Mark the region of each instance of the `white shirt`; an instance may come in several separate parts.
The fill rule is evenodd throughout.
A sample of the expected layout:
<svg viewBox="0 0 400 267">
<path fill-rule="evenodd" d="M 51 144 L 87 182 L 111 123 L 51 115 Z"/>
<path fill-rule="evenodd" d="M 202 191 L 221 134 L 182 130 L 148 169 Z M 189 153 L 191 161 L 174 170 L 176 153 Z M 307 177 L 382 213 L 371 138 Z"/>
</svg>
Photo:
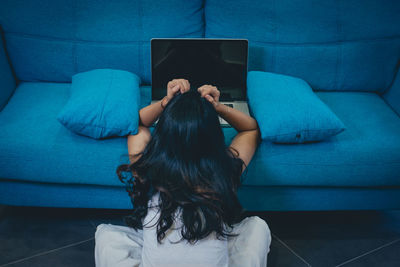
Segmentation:
<svg viewBox="0 0 400 267">
<path fill-rule="evenodd" d="M 172 266 L 176 267 L 183 266 L 221 267 L 228 266 L 229 259 L 228 252 L 228 240 L 217 240 L 214 232 L 206 238 L 202 239 L 191 245 L 187 240 L 183 240 L 178 243 L 170 243 L 179 241 L 183 235 L 180 234 L 182 223 L 179 210 L 175 217 L 177 218 L 169 230 L 165 233 L 165 237 L 162 241 L 162 245 L 158 243 L 156 229 L 159 216 L 158 208 L 153 206 L 158 205 L 159 194 L 157 192 L 149 202 L 149 207 L 147 215 L 144 220 L 143 227 L 143 239 L 142 262 L 144 267 L 149 267 Z"/>
</svg>

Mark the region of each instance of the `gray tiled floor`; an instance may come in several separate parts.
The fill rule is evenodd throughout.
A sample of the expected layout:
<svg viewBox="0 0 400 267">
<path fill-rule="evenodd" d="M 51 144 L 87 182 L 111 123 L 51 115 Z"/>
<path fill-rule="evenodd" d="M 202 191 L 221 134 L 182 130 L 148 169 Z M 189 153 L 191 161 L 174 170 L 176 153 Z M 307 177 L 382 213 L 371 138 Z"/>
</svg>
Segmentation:
<svg viewBox="0 0 400 267">
<path fill-rule="evenodd" d="M 258 215 L 267 220 L 273 235 L 271 250 L 268 259 L 268 266 L 364 266 L 383 266 L 388 267 L 400 266 L 400 211 L 351 211 L 337 212 L 275 212 L 253 213 L 248 215 Z M 4 207 L 0 207 L 0 266 L 94 266 L 94 233 L 97 225 L 101 223 L 123 224 L 122 218 L 129 211 L 85 209 L 75 209 Z"/>
<path fill-rule="evenodd" d="M 381 252 L 392 250 L 397 242 L 400 242 L 400 211 L 347 211 L 345 212 L 334 211 L 330 212 L 291 212 L 285 213 L 281 212 L 258 214 L 267 221 L 274 235 L 285 244 L 294 253 L 305 262 L 312 266 L 352 266 L 368 255 L 371 257 L 369 264 L 363 266 L 400 266 L 400 256 L 392 251 L 392 258 L 382 262 L 375 260 Z"/>
</svg>

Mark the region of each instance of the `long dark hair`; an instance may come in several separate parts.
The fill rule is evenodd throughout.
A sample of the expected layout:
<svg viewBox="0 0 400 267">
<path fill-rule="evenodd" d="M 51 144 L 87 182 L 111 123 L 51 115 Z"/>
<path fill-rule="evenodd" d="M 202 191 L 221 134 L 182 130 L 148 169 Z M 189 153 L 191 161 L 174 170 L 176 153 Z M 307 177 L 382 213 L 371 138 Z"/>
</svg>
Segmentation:
<svg viewBox="0 0 400 267">
<path fill-rule="evenodd" d="M 126 185 L 134 206 L 133 214 L 124 218 L 127 225 L 136 229 L 143 229 L 142 222 L 148 211 L 148 201 L 155 193 L 160 192 L 160 196 L 158 206 L 160 210 L 160 217 L 157 223 L 157 239 L 160 244 L 166 232 L 172 225 L 175 211 L 178 207 L 182 208 L 182 238 L 194 243 L 215 231 L 217 238 L 224 238 L 230 236 L 229 229 L 242 219 L 243 210 L 236 193 L 240 183 L 242 168 L 244 163 L 238 156 L 238 152 L 226 146 L 224 135 L 215 108 L 195 90 L 190 90 L 185 93 L 176 95 L 166 106 L 155 127 L 150 140 L 143 152 L 136 154 L 141 156 L 137 161 L 131 164 L 122 164 L 117 169 L 118 178 Z M 135 177 L 124 175 L 135 173 Z"/>
</svg>

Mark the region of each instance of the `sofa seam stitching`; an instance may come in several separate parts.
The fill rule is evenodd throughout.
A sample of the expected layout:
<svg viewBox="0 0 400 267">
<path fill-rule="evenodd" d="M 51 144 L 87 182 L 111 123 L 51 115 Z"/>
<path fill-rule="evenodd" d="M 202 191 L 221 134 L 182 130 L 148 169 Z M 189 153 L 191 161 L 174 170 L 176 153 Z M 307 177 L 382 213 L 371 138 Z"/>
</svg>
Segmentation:
<svg viewBox="0 0 400 267">
<path fill-rule="evenodd" d="M 292 46 L 314 46 L 333 45 L 351 43 L 362 43 L 366 42 L 383 41 L 387 41 L 395 39 L 400 39 L 400 35 L 393 35 L 395 36 L 382 37 L 363 39 L 348 40 L 317 42 L 304 42 L 294 43 L 276 42 L 260 41 L 254 40 L 248 40 L 253 43 L 258 43 L 271 45 Z M 212 35 L 207 37 L 217 36 L 221 37 L 232 38 L 232 36 L 228 36 L 219 34 L 220 35 L 213 34 L 209 34 Z"/>
<path fill-rule="evenodd" d="M 297 134 L 300 132 L 308 132 L 325 131 L 335 131 L 344 129 L 346 128 L 324 128 L 320 129 L 305 129 L 299 130 L 295 132 L 285 133 L 287 134 L 281 134 L 265 136 L 266 137 L 270 137 L 283 136 Z"/>
<path fill-rule="evenodd" d="M 80 44 L 80 43 L 85 44 L 111 44 L 116 45 L 131 44 L 135 44 L 146 43 L 150 41 L 148 40 L 141 40 L 119 41 L 106 41 L 90 40 L 68 39 L 70 38 L 54 37 L 35 34 L 24 33 L 8 31 L 4 31 L 5 34 L 9 35 L 13 35 L 22 38 L 30 39 L 43 40 L 51 41 L 64 42 Z M 197 30 L 192 32 L 181 34 L 175 35 L 174 38 L 183 37 L 200 32 Z"/>
<path fill-rule="evenodd" d="M 277 16 L 276 4 L 276 0 L 273 0 L 272 5 L 273 3 L 273 20 L 275 21 L 274 34 L 275 39 L 275 43 L 273 47 L 273 51 L 272 64 L 272 68 L 276 73 L 277 71 L 277 54 L 278 30 L 278 24 L 276 20 Z"/>
<path fill-rule="evenodd" d="M 338 43 L 337 48 L 336 60 L 335 69 L 335 79 L 334 84 L 335 88 L 339 88 L 339 69 L 341 53 L 341 45 L 342 44 Z M 339 43 L 341 40 L 341 34 L 340 21 L 339 23 L 340 17 L 339 19 L 340 13 L 340 0 L 336 1 L 335 0 L 336 6 L 336 34 L 337 36 L 336 37 Z"/>
<path fill-rule="evenodd" d="M 139 7 L 138 5 L 139 19 L 139 26 L 141 34 L 141 36 L 144 36 L 143 25 L 143 4 L 142 0 L 140 0 L 138 1 Z M 143 75 L 145 74 L 143 55 L 142 55 L 144 50 L 143 47 L 143 43 L 140 43 L 138 46 L 139 53 L 138 56 L 138 63 L 141 69 Z"/>
<path fill-rule="evenodd" d="M 391 90 L 391 89 L 393 85 L 397 79 L 397 75 L 398 76 L 400 77 L 400 61 L 399 59 L 395 67 L 394 76 L 388 86 L 382 91 L 377 93 L 381 97 Z"/>
<path fill-rule="evenodd" d="M 285 163 L 273 162 L 273 165 L 277 165 L 294 166 L 292 165 L 299 166 L 297 165 L 302 166 L 358 166 L 363 165 L 368 166 L 391 165 L 395 165 L 400 164 L 400 160 L 399 162 L 384 162 L 372 163 L 368 162 L 356 163 L 358 162 L 353 163 L 333 164 L 326 164 L 320 163 L 316 164 L 312 163 Z"/>
<path fill-rule="evenodd" d="M 77 46 L 75 41 L 77 38 L 78 25 L 77 22 L 77 1 L 79 0 L 75 0 L 73 3 L 74 7 L 73 6 L 74 12 L 74 18 L 75 16 L 74 23 L 74 35 L 73 52 L 73 68 L 74 73 L 77 73 Z"/>
<path fill-rule="evenodd" d="M 367 162 L 357 162 L 351 163 L 335 164 L 317 163 L 319 164 L 309 163 L 298 163 L 296 162 L 292 163 L 288 163 L 272 162 L 271 164 L 275 165 L 294 166 L 333 166 L 331 167 L 338 166 L 372 166 L 391 165 L 395 165 L 400 164 L 400 160 L 399 162 L 377 162 L 379 163 L 373 162 L 375 163 Z M 7 156 L 1 156 L 0 154 L 0 158 L 5 158 L 10 159 L 9 155 Z M 122 138 L 126 136 L 124 136 L 117 136 L 117 138 Z M 20 157 L 14 157 L 16 159 Z"/>
<path fill-rule="evenodd" d="M 202 19 L 201 17 L 202 22 L 202 26 L 203 30 L 202 34 L 202 38 L 207 38 L 205 37 L 206 35 L 206 25 L 207 27 L 206 18 L 206 1 L 208 0 L 204 0 L 202 3 L 201 9 L 202 11 Z"/>
<path fill-rule="evenodd" d="M 76 125 L 82 125 L 93 128 L 100 128 L 107 129 L 124 130 L 134 130 L 137 128 L 125 128 L 121 127 L 119 128 L 115 127 L 111 127 L 101 126 L 97 124 L 96 125 L 83 123 L 75 123 L 75 122 L 71 124 Z M 63 123 L 66 123 L 64 124 L 68 125 L 70 124 L 63 119 L 61 119 Z"/>
</svg>

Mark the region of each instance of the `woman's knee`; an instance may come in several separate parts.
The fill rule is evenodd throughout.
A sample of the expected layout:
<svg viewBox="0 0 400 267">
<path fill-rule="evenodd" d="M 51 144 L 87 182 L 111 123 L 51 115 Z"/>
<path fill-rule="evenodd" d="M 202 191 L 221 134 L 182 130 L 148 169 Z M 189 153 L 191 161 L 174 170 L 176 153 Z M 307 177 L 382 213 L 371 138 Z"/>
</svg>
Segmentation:
<svg viewBox="0 0 400 267">
<path fill-rule="evenodd" d="M 239 235 L 234 238 L 229 244 L 230 262 L 230 266 L 267 266 L 267 254 L 269 253 L 271 240 L 271 235 L 270 230 L 266 222 L 257 216 L 253 216 L 246 218 L 236 226 L 236 231 Z"/>
<path fill-rule="evenodd" d="M 109 243 L 108 241 L 113 239 L 113 235 L 114 236 L 117 234 L 115 229 L 109 224 L 101 224 L 97 226 L 95 234 L 95 241 L 96 245 L 102 243 L 106 244 Z"/>
<path fill-rule="evenodd" d="M 101 235 L 107 231 L 107 226 L 108 228 L 107 224 L 99 224 L 96 228 L 95 236 L 97 236 Z"/>
<path fill-rule="evenodd" d="M 266 232 L 270 233 L 270 230 L 268 225 L 265 220 L 264 220 L 257 216 L 250 216 L 252 217 L 247 217 L 241 222 L 246 224 L 249 225 L 253 226 L 251 227 L 256 227 L 257 229 L 261 229 Z"/>
<path fill-rule="evenodd" d="M 265 220 L 264 220 L 257 216 L 254 216 L 249 218 L 252 218 L 253 222 L 254 225 L 265 232 L 267 235 L 271 235 L 271 233 L 268 225 Z"/>
<path fill-rule="evenodd" d="M 97 226 L 95 234 L 95 241 L 96 245 L 100 245 L 104 247 L 108 246 L 112 246 L 116 244 L 126 244 L 130 245 L 134 244 L 135 246 L 142 245 L 143 241 L 143 232 L 140 230 L 135 230 L 129 227 L 117 225 L 107 224 L 101 224 Z"/>
<path fill-rule="evenodd" d="M 268 225 L 265 220 L 264 220 L 257 216 L 251 216 L 253 217 L 248 217 L 244 220 L 248 219 L 247 220 L 245 228 L 250 230 L 251 231 L 253 235 L 258 237 L 260 241 L 267 243 L 269 249 L 269 246 L 271 242 L 271 232 Z M 263 237 L 265 238 L 260 238 Z"/>
</svg>

